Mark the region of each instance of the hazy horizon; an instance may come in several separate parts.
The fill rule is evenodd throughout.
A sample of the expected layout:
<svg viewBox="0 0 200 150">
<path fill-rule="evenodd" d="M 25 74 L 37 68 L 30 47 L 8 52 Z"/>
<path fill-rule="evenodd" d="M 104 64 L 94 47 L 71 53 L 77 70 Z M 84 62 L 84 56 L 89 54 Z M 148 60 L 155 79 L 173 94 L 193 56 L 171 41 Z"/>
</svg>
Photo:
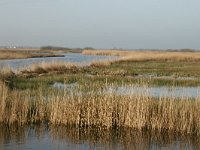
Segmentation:
<svg viewBox="0 0 200 150">
<path fill-rule="evenodd" d="M 0 0 L 0 46 L 28 46 L 37 47 L 49 45 L 67 47 L 78 48 L 91 47 L 103 49 L 121 48 L 126 49 L 182 49 L 186 48 L 195 49 L 200 49 L 200 33 L 199 35 L 200 27 L 200 8 L 199 10 L 200 1 L 195 0 L 191 1 L 185 0 L 169 0 L 165 1 L 155 0 L 140 0 L 142 1 L 130 0 L 123 1 L 121 0 L 111 0 L 107 1 L 103 0 L 100 1 L 88 0 L 83 1 L 79 0 L 59 0 L 55 1 L 51 0 Z"/>
</svg>

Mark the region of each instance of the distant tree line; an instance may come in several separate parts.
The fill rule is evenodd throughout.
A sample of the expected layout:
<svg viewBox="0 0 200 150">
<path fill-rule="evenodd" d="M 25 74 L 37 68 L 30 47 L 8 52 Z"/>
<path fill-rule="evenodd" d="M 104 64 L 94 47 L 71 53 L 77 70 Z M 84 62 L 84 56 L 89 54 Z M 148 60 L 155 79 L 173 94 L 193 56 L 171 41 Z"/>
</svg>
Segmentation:
<svg viewBox="0 0 200 150">
<path fill-rule="evenodd" d="M 166 51 L 171 51 L 174 52 L 172 51 L 177 52 L 195 52 L 199 50 L 196 50 L 187 48 L 183 49 L 169 49 Z"/>
<path fill-rule="evenodd" d="M 66 47 L 52 46 L 43 46 L 39 48 L 42 50 L 82 50 L 87 49 L 94 50 L 94 48 L 92 47 L 78 48 L 70 48 Z"/>
</svg>

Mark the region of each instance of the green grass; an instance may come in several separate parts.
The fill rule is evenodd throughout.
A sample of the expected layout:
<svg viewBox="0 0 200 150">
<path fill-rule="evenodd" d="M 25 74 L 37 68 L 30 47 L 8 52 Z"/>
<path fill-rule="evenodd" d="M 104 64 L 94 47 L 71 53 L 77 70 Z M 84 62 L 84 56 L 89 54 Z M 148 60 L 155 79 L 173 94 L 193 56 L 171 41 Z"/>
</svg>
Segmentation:
<svg viewBox="0 0 200 150">
<path fill-rule="evenodd" d="M 125 74 L 128 75 L 141 75 L 150 74 L 158 76 L 167 76 L 186 77 L 199 77 L 200 75 L 200 66 L 198 62 L 180 62 L 168 61 L 170 62 L 162 61 L 150 61 L 148 62 L 118 62 L 114 63 L 106 68 L 104 68 L 104 70 L 108 69 L 111 73 L 112 72 L 119 70 L 119 69 L 124 70 Z"/>
<path fill-rule="evenodd" d="M 138 84 L 152 86 L 199 86 L 200 84 L 200 80 L 186 80 L 166 79 L 145 78 L 126 77 L 120 76 L 107 76 L 101 75 L 97 76 L 97 75 L 76 74 L 59 74 L 57 75 L 39 76 L 31 78 L 14 78 L 10 79 L 9 86 L 12 89 L 23 89 L 21 90 L 29 89 L 33 89 L 37 88 L 41 84 L 47 88 L 51 86 L 53 84 L 57 82 L 66 84 L 77 83 L 80 85 L 85 86 L 85 88 L 90 87 L 88 86 L 98 85 L 100 86 L 105 84 L 106 83 L 110 85 L 115 84 L 113 85 L 120 86 L 127 84 Z"/>
<path fill-rule="evenodd" d="M 53 73 L 44 72 L 40 73 L 34 73 L 34 76 L 31 72 L 27 73 L 26 77 L 22 76 L 11 76 L 7 78 L 3 78 L 8 81 L 10 88 L 15 89 L 13 88 L 20 89 L 33 89 L 37 88 L 41 84 L 49 88 L 53 83 L 58 82 L 64 83 L 68 84 L 77 82 L 80 85 L 86 85 L 86 87 L 90 85 L 97 84 L 101 85 L 105 83 L 118 85 L 129 84 L 144 84 L 152 86 L 200 86 L 200 66 L 198 62 L 194 61 L 195 62 L 173 61 L 159 61 L 137 62 L 131 62 L 122 61 L 118 62 L 114 62 L 109 65 L 91 65 L 82 67 L 78 67 L 74 66 L 65 70 L 61 69 L 61 71 Z M 53 67 L 58 68 L 55 63 Z M 189 77 L 191 79 L 186 79 Z"/>
</svg>

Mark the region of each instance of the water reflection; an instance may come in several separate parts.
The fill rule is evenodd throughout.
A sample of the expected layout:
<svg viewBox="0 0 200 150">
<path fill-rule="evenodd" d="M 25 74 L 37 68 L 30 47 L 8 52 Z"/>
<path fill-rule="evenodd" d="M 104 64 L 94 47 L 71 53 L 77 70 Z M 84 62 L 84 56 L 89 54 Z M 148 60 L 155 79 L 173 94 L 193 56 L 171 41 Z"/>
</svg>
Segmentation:
<svg viewBox="0 0 200 150">
<path fill-rule="evenodd" d="M 172 134 L 166 133 L 162 134 L 158 134 L 155 132 L 141 132 L 131 129 L 112 129 L 108 130 L 106 129 L 86 128 L 82 129 L 74 127 L 52 127 L 54 126 L 48 127 L 44 126 L 24 127 L 16 128 L 18 127 L 9 127 L 0 126 L 0 149 L 39 149 L 73 149 L 79 149 L 83 150 L 88 149 L 107 149 L 112 150 L 119 149 L 117 150 L 125 149 L 129 150 L 130 149 L 152 150 L 161 149 L 184 149 L 188 150 L 193 149 L 200 149 L 200 138 L 195 136 L 191 136 Z"/>
</svg>

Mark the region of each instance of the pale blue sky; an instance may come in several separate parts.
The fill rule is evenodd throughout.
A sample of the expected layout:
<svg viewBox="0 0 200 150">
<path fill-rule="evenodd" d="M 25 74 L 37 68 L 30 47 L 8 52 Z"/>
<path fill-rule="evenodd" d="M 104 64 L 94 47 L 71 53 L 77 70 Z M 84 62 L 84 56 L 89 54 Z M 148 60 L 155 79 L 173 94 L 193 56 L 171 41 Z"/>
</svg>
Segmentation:
<svg viewBox="0 0 200 150">
<path fill-rule="evenodd" d="M 189 48 L 200 49 L 200 0 L 0 0 L 0 46 L 5 45 L 32 46 L 50 45 L 72 47 L 80 47 L 91 46 L 97 48 L 110 48 L 147 49 L 174 49 Z"/>
</svg>

